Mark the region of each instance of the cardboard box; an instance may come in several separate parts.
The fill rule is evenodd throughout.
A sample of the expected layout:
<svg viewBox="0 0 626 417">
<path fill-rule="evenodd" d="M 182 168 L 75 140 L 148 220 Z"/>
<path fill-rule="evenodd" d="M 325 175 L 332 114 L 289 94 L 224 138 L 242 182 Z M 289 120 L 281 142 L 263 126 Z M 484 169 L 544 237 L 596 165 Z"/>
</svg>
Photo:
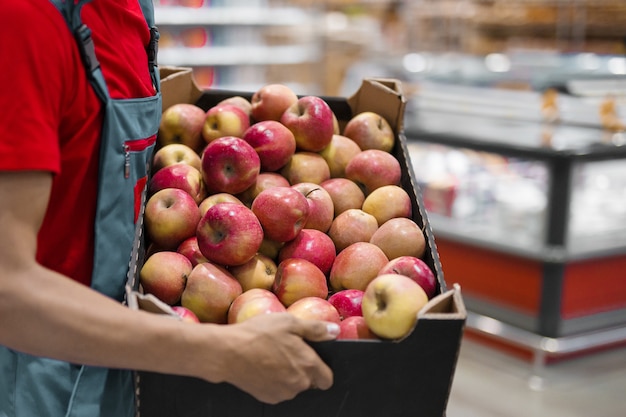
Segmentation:
<svg viewBox="0 0 626 417">
<path fill-rule="evenodd" d="M 400 162 L 403 170 L 402 185 L 410 194 L 414 209 L 414 220 L 424 229 L 427 240 L 426 262 L 434 271 L 438 281 L 438 294 L 419 312 L 417 323 L 411 334 L 399 341 L 350 341 L 346 340 L 310 343 L 334 371 L 334 386 L 326 391 L 312 390 L 301 393 L 294 399 L 275 405 L 264 404 L 229 384 L 212 384 L 195 378 L 140 372 L 138 378 L 139 413 L 143 417 L 205 416 L 234 417 L 331 417 L 403 417 L 414 416 L 427 417 L 444 416 L 457 361 L 466 314 L 459 287 L 447 288 L 432 233 L 408 156 L 403 129 L 403 116 L 405 101 L 398 81 L 386 79 L 364 80 L 360 90 L 348 99 L 325 97 L 339 120 L 345 123 L 352 115 L 366 110 L 378 112 L 387 118 L 397 133 L 397 145 L 393 152 Z M 201 91 L 195 86 L 189 69 L 164 68 L 161 72 L 163 81 L 164 109 L 176 102 L 193 102 L 204 108 L 208 108 L 224 98 L 234 95 L 250 97 L 250 93 L 238 93 L 230 91 Z M 168 306 L 151 297 L 138 293 L 135 283 L 129 283 L 129 306 L 159 313 L 168 313 Z"/>
</svg>

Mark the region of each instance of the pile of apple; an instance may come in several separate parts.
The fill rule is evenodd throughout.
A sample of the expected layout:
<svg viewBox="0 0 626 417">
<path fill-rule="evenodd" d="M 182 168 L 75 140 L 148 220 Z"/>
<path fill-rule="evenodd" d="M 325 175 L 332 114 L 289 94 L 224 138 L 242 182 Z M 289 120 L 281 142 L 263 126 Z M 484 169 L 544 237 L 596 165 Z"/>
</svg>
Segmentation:
<svg viewBox="0 0 626 417">
<path fill-rule="evenodd" d="M 413 220 L 410 195 L 400 186 L 401 166 L 391 152 L 397 139 L 387 120 L 372 111 L 355 114 L 340 130 L 337 118 L 323 97 L 296 95 L 287 85 L 269 84 L 256 91 L 249 100 L 240 96 L 229 97 L 206 111 L 193 104 L 176 104 L 163 112 L 145 210 L 145 230 L 149 245 L 146 261 L 140 271 L 141 288 L 169 305 L 186 320 L 224 324 L 240 322 L 258 314 L 288 312 L 300 317 L 337 322 L 341 329 L 340 339 L 399 339 L 411 333 L 418 312 L 436 292 L 436 277 L 423 260 L 426 246 L 423 232 Z"/>
</svg>

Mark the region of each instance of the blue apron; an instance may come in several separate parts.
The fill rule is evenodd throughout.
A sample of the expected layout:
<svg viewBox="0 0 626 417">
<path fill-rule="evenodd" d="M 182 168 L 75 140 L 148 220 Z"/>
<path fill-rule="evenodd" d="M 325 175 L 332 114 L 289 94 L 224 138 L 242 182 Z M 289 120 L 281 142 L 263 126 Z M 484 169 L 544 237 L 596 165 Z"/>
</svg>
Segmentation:
<svg viewBox="0 0 626 417">
<path fill-rule="evenodd" d="M 90 81 L 103 103 L 105 113 L 101 138 L 99 183 L 95 230 L 95 246 L 92 288 L 120 302 L 124 302 L 125 286 L 134 271 L 130 267 L 132 250 L 137 247 L 136 237 L 141 227 L 149 169 L 161 115 L 161 102 L 160 83 L 156 61 L 156 47 L 158 36 L 153 17 L 153 5 L 151 0 L 139 0 L 152 34 L 148 63 L 156 91 L 155 96 L 137 99 L 111 99 L 94 51 L 89 29 L 81 23 L 80 10 L 85 1 L 73 1 L 51 0 L 63 15 L 76 37 Z M 135 383 L 133 371 L 86 366 L 23 354 L 0 346 L 0 417 L 130 417 L 135 415 Z"/>
</svg>

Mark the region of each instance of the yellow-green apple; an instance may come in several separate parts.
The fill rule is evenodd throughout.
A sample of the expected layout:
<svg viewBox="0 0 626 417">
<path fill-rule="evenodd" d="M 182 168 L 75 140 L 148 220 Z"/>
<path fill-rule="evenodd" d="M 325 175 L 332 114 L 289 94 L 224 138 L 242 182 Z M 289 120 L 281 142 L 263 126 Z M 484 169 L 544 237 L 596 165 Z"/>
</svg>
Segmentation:
<svg viewBox="0 0 626 417">
<path fill-rule="evenodd" d="M 426 248 L 426 240 L 423 232 L 417 224 L 411 219 L 401 217 L 388 220 L 382 224 L 371 237 L 370 242 L 381 248 L 390 260 L 402 256 L 413 256 L 419 258 L 423 258 Z"/>
<path fill-rule="evenodd" d="M 345 177 L 345 168 L 349 161 L 357 154 L 361 152 L 360 147 L 351 139 L 342 135 L 334 134 L 331 141 L 322 151 L 318 152 L 326 161 L 329 167 L 331 178 L 341 178 Z"/>
<path fill-rule="evenodd" d="M 319 96 L 314 96 L 310 95 L 301 97 L 284 112 L 279 121 L 288 128 L 294 135 L 297 149 L 303 151 L 318 152 L 322 150 L 331 142 L 334 132 L 333 113 L 327 102 Z"/>
<path fill-rule="evenodd" d="M 329 277 L 329 283 L 332 290 L 336 292 L 347 289 L 353 289 L 364 290 L 367 286 L 378 274 L 381 268 L 385 266 L 389 261 L 385 254 L 376 246 L 367 242 L 358 242 L 349 246 L 342 251 L 338 253 L 331 269 Z"/>
<path fill-rule="evenodd" d="M 322 271 L 314 264 L 306 259 L 296 258 L 289 258 L 279 263 L 277 269 L 275 280 L 272 287 L 272 292 L 276 295 L 283 305 L 288 307 L 298 300 L 307 297 L 318 297 L 326 300 L 328 293 L 328 286 L 326 277 Z"/>
<path fill-rule="evenodd" d="M 222 203 L 211 206 L 198 222 L 196 234 L 199 248 L 202 253 L 209 261 L 226 266 L 240 265 L 249 261 L 257 252 L 263 240 L 263 230 L 259 221 L 250 208 L 238 203 Z"/>
<path fill-rule="evenodd" d="M 256 181 L 249 187 L 237 196 L 244 204 L 250 207 L 253 201 L 259 193 L 265 189 L 277 186 L 286 187 L 290 187 L 288 180 L 280 174 L 275 172 L 267 172 L 261 171 L 257 177 Z"/>
<path fill-rule="evenodd" d="M 202 136 L 206 144 L 209 143 L 220 137 L 229 136 L 241 137 L 245 131 L 250 125 L 250 120 L 248 115 L 240 107 L 230 104 L 219 104 L 212 107 L 207 110 L 204 124 L 202 130 Z"/>
<path fill-rule="evenodd" d="M 158 191 L 167 188 L 177 188 L 185 191 L 190 194 L 198 205 L 206 196 L 206 191 L 201 172 L 190 165 L 183 163 L 178 163 L 164 167 L 155 173 L 150 180 L 147 194 L 152 195 Z"/>
<path fill-rule="evenodd" d="M 287 163 L 295 152 L 296 148 L 296 143 L 293 133 L 285 126 L 279 122 L 274 120 L 265 120 L 253 124 L 243 133 L 242 138 L 250 144 L 257 152 L 260 158 L 262 171 L 277 171 Z"/>
<path fill-rule="evenodd" d="M 278 299 L 275 294 L 268 290 L 259 288 L 252 288 L 244 292 L 235 299 L 231 305 L 228 312 L 228 324 L 240 323 L 253 317 L 258 315 L 282 312 L 286 312 L 286 308 Z"/>
<path fill-rule="evenodd" d="M 229 270 L 234 277 L 238 280 L 241 285 L 244 292 L 254 288 L 260 288 L 268 290 L 271 290 L 275 278 L 277 267 L 276 262 L 271 258 L 261 253 L 257 253 L 246 263 L 239 265 L 230 267 Z"/>
<path fill-rule="evenodd" d="M 216 204 L 227 202 L 231 203 L 244 204 L 239 198 L 229 193 L 223 192 L 221 193 L 211 194 L 204 199 L 199 205 L 200 212 L 202 216 L 204 215 L 209 208 Z"/>
<path fill-rule="evenodd" d="M 163 112 L 158 132 L 158 141 L 160 148 L 170 144 L 183 144 L 189 147 L 196 152 L 199 152 L 205 144 L 202 135 L 202 131 L 207 113 L 201 108 L 193 104 L 185 103 L 179 103 L 171 106 Z"/>
<path fill-rule="evenodd" d="M 422 288 L 414 281 L 408 277 L 397 274 L 380 275 L 370 282 L 365 291 L 362 303 L 363 316 L 369 328 L 378 336 L 385 339 L 400 339 L 410 334 L 417 320 L 417 314 L 428 301 L 428 297 Z"/>
<path fill-rule="evenodd" d="M 308 260 L 314 264 L 327 276 L 336 258 L 336 250 L 333 242 L 327 234 L 318 230 L 305 228 L 292 240 L 285 243 L 278 255 L 278 263 L 289 258 L 300 258 Z"/>
<path fill-rule="evenodd" d="M 334 219 L 334 206 L 332 198 L 326 190 L 318 184 L 305 182 L 293 184 L 291 187 L 301 192 L 307 199 L 309 206 L 309 215 L 304 228 L 311 229 L 315 229 L 326 233 L 329 229 Z"/>
<path fill-rule="evenodd" d="M 378 228 L 378 224 L 376 218 L 360 209 L 349 209 L 335 217 L 327 233 L 334 242 L 337 252 L 339 253 L 350 245 L 357 242 L 369 242 L 372 236 Z"/>
<path fill-rule="evenodd" d="M 250 119 L 251 115 L 251 108 L 252 106 L 250 101 L 244 97 L 240 96 L 233 96 L 222 100 L 216 104 L 219 105 L 226 104 L 233 105 L 240 108 Z"/>
<path fill-rule="evenodd" d="M 375 149 L 381 150 L 387 152 L 391 152 L 395 143 L 395 133 L 387 120 L 379 114 L 370 111 L 366 111 L 353 116 L 346 124 L 343 131 L 343 135 L 348 137 L 355 141 L 362 150 Z"/>
<path fill-rule="evenodd" d="M 369 340 L 377 340 L 379 339 L 369 328 L 363 316 L 351 316 L 344 319 L 339 323 L 340 329 L 339 335 L 337 336 L 337 340 L 360 340 L 364 339 Z"/>
<path fill-rule="evenodd" d="M 275 261 L 277 261 L 278 255 L 281 249 L 285 242 L 276 241 L 268 238 L 265 235 L 260 248 L 258 252 L 266 256 Z"/>
<path fill-rule="evenodd" d="M 364 291 L 359 289 L 346 289 L 335 292 L 328 297 L 328 301 L 336 308 L 339 313 L 342 320 L 352 316 L 362 316 L 362 312 L 361 305 Z"/>
<path fill-rule="evenodd" d="M 172 305 L 172 310 L 178 315 L 183 322 L 196 323 L 196 324 L 201 322 L 200 321 L 198 317 L 192 311 L 185 307 L 179 305 L 173 306 Z"/>
<path fill-rule="evenodd" d="M 177 252 L 169 251 L 161 251 L 154 254 L 148 258 L 140 270 L 139 279 L 144 292 L 153 295 L 165 303 L 172 305 L 178 303 L 184 290 L 188 278 L 193 268 L 191 262 L 183 255 Z"/>
<path fill-rule="evenodd" d="M 198 263 L 206 262 L 210 262 L 202 253 L 199 248 L 197 241 L 197 237 L 195 235 L 188 238 L 181 243 L 178 247 L 176 251 L 182 254 L 189 259 L 194 268 Z"/>
<path fill-rule="evenodd" d="M 306 182 L 318 184 L 330 178 L 330 171 L 327 163 L 319 153 L 303 151 L 297 151 L 290 159 L 284 167 L 280 170 L 280 174 L 284 176 L 292 185 L 297 183 Z"/>
<path fill-rule="evenodd" d="M 210 263 L 201 263 L 194 267 L 187 280 L 187 284 L 181 296 L 181 305 L 191 310 L 199 319 L 202 323 L 212 323 L 223 324 L 227 323 L 227 317 L 230 306 L 235 299 L 243 292 L 240 284 L 225 268 L 209 262 Z"/>
<path fill-rule="evenodd" d="M 387 185 L 399 185 L 401 177 L 401 167 L 398 160 L 390 153 L 384 151 L 373 149 L 365 150 L 356 155 L 348 164 L 345 169 L 345 174 L 347 178 L 352 180 L 362 187 L 366 196 L 377 188 Z"/>
<path fill-rule="evenodd" d="M 309 207 L 308 202 L 305 196 L 297 190 L 290 187 L 272 187 L 262 191 L 252 202 L 251 209 L 257 217 L 263 227 L 265 238 L 280 242 L 286 242 L 295 238 L 304 227 L 309 214 Z"/>
<path fill-rule="evenodd" d="M 195 235 L 196 228 L 200 219 L 200 214 L 198 206 L 193 198 L 186 192 L 180 189 L 174 188 L 166 188 L 155 193 L 148 199 L 145 209 L 145 228 L 148 239 L 162 249 L 169 249 L 174 250 L 186 239 Z"/>
<path fill-rule="evenodd" d="M 412 214 L 412 203 L 409 194 L 401 187 L 397 185 L 386 185 L 373 190 L 365 199 L 362 208 L 362 210 L 374 216 L 377 220 L 379 226 L 393 218 L 401 217 L 410 218 Z"/>
<path fill-rule="evenodd" d="M 226 192 L 235 195 L 242 192 L 254 183 L 260 171 L 260 161 L 257 153 L 249 144 L 242 139 L 234 136 L 226 136 L 214 140 L 207 145 L 202 154 L 202 172 L 207 191 L 211 194 Z"/>
<path fill-rule="evenodd" d="M 182 144 L 174 143 L 172 144 L 163 146 L 154 153 L 153 158 L 152 172 L 156 172 L 166 166 L 180 163 L 184 163 L 190 165 L 200 171 L 202 167 L 200 154 L 187 146 Z"/>
<path fill-rule="evenodd" d="M 280 83 L 273 83 L 264 85 L 254 92 L 251 98 L 251 116 L 256 121 L 272 120 L 279 121 L 284 112 L 293 104 L 298 101 L 298 97 L 294 91 L 288 86 Z"/>
<path fill-rule="evenodd" d="M 346 178 L 332 178 L 325 181 L 320 184 L 329 194 L 332 198 L 334 210 L 334 218 L 348 209 L 361 209 L 365 198 L 363 191 L 355 182 Z"/>
<path fill-rule="evenodd" d="M 334 306 L 325 299 L 313 296 L 298 299 L 285 310 L 289 313 L 301 319 L 308 320 L 318 320 L 340 324 L 341 320 L 337 311 Z"/>
<path fill-rule="evenodd" d="M 420 285 L 425 292 L 429 299 L 435 295 L 437 287 L 437 283 L 434 273 L 422 259 L 411 256 L 402 256 L 391 260 L 379 271 L 379 275 L 388 274 L 397 274 L 404 275 L 412 279 Z"/>
</svg>

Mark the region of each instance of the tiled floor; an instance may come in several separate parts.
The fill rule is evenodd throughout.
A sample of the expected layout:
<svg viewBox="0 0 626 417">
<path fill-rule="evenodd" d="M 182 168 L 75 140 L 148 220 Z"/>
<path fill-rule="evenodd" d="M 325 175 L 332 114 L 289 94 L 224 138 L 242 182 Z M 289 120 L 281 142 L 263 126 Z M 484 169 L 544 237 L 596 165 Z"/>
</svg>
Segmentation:
<svg viewBox="0 0 626 417">
<path fill-rule="evenodd" d="M 479 342 L 464 337 L 448 404 L 447 417 L 626 417 L 626 347 L 616 348 L 550 364 L 544 368 L 542 389 L 534 390 L 529 387 L 529 378 L 533 376 L 531 363 L 498 349 L 491 348 Z"/>
</svg>

